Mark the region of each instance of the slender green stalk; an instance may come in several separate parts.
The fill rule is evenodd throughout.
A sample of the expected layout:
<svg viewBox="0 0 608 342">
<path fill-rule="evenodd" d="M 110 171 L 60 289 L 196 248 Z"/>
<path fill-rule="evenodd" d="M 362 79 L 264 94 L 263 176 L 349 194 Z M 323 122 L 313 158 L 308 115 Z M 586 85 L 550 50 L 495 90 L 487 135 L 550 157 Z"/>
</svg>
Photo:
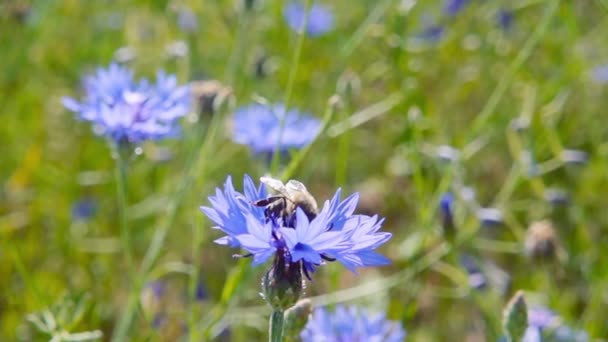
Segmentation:
<svg viewBox="0 0 608 342">
<path fill-rule="evenodd" d="M 514 76 L 524 63 L 531 55 L 533 51 L 547 31 L 551 20 L 559 7 L 560 0 L 551 0 L 545 11 L 544 15 L 536 28 L 527 40 L 522 48 L 510 64 L 507 71 L 502 77 L 481 111 L 473 122 L 471 132 L 474 136 L 483 128 L 494 112 L 508 87 L 511 85 Z"/>
<path fill-rule="evenodd" d="M 117 197 L 119 216 L 120 233 L 127 267 L 128 277 L 134 276 L 134 265 L 132 253 L 131 238 L 127 220 L 128 213 L 127 192 L 127 165 L 123 151 L 120 146 L 116 146 L 114 153 L 115 161 L 115 177 L 117 192 Z"/>
<path fill-rule="evenodd" d="M 200 268 L 196 260 L 198 260 L 200 256 L 201 245 L 203 240 L 202 227 L 200 223 L 202 221 L 202 217 L 197 220 L 197 221 L 193 228 L 192 254 L 194 266 L 189 280 L 189 323 L 189 338 L 191 342 L 200 341 L 199 332 L 197 325 L 197 318 L 195 312 L 197 305 L 197 292 L 200 280 Z"/>
<path fill-rule="evenodd" d="M 279 128 L 279 132 L 276 147 L 273 153 L 270 170 L 271 174 L 276 174 L 279 164 L 282 138 L 285 122 L 285 118 L 288 111 L 299 64 L 308 26 L 310 10 L 312 5 L 312 0 L 306 0 L 305 15 L 302 31 L 299 35 L 297 40 L 296 47 L 292 60 L 285 96 L 284 101 L 284 114 L 280 119 Z"/>
<path fill-rule="evenodd" d="M 279 310 L 273 310 L 270 318 L 269 329 L 269 342 L 282 342 L 283 338 L 284 313 L 285 311 Z"/>
</svg>

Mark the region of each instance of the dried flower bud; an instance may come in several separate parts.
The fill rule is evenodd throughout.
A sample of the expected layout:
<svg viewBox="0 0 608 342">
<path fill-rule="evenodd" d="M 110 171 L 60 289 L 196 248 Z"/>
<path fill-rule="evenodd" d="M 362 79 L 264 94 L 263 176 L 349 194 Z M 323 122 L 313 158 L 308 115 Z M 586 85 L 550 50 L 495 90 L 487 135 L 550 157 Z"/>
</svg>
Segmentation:
<svg viewBox="0 0 608 342">
<path fill-rule="evenodd" d="M 228 87 L 223 86 L 218 80 L 204 80 L 202 81 L 196 81 L 191 84 L 192 93 L 198 106 L 197 112 L 202 116 L 205 115 L 213 115 L 218 109 L 232 94 L 232 90 Z"/>
<path fill-rule="evenodd" d="M 525 242 L 525 250 L 527 255 L 534 259 L 551 259 L 555 258 L 558 248 L 558 243 L 556 233 L 552 223 L 548 220 L 543 220 L 541 221 L 533 222 L 528 229 Z"/>
<path fill-rule="evenodd" d="M 351 71 L 347 71 L 342 74 L 339 78 L 337 82 L 337 92 L 343 96 L 347 98 L 351 98 L 355 97 L 360 93 L 361 89 L 361 81 L 358 75 Z"/>
<path fill-rule="evenodd" d="M 510 299 L 505 308 L 503 314 L 503 327 L 507 336 L 508 340 L 513 342 L 522 340 L 528 325 L 527 308 L 523 291 L 520 290 Z"/>
</svg>

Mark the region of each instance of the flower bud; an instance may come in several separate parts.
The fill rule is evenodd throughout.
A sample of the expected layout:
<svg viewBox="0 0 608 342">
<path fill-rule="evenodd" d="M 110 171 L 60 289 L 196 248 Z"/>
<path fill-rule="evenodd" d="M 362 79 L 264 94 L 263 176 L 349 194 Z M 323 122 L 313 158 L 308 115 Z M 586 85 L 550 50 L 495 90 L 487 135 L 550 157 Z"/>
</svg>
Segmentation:
<svg viewBox="0 0 608 342">
<path fill-rule="evenodd" d="M 442 226 L 442 231 L 445 238 L 449 241 L 453 241 L 455 234 L 455 227 L 453 213 L 453 206 L 454 198 L 453 194 L 448 192 L 441 196 L 439 205 L 440 207 Z"/>
<path fill-rule="evenodd" d="M 292 307 L 285 312 L 284 338 L 288 341 L 298 341 L 300 332 L 302 331 L 308 322 L 309 318 L 312 313 L 313 308 L 312 303 L 310 299 L 301 299 Z"/>
<path fill-rule="evenodd" d="M 528 325 L 527 306 L 524 297 L 524 293 L 520 290 L 511 298 L 504 310 L 503 315 L 503 327 L 508 338 L 508 341 L 521 341 L 524 335 Z"/>
<path fill-rule="evenodd" d="M 525 241 L 525 251 L 527 255 L 534 259 L 542 260 L 555 258 L 559 247 L 555 230 L 551 221 L 547 220 L 543 220 L 541 221 L 533 222 L 528 229 Z"/>
<path fill-rule="evenodd" d="M 262 280 L 262 296 L 271 307 L 276 311 L 283 311 L 293 306 L 299 299 L 303 292 L 304 286 L 300 263 L 292 263 L 287 260 L 285 254 L 278 250 L 272 267 L 267 271 Z"/>
</svg>

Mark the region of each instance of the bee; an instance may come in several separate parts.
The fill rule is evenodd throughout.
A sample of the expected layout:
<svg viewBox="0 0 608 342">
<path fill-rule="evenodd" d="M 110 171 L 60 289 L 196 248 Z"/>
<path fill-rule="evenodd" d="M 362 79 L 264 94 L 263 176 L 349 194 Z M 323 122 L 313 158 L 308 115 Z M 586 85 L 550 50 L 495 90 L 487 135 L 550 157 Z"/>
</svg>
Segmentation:
<svg viewBox="0 0 608 342">
<path fill-rule="evenodd" d="M 273 195 L 266 198 L 254 202 L 254 206 L 265 207 L 265 215 L 267 219 L 274 217 L 281 217 L 285 223 L 289 224 L 293 213 L 299 208 L 305 213 L 309 220 L 313 220 L 317 216 L 319 212 L 316 200 L 308 191 L 303 183 L 296 180 L 290 180 L 284 185 L 282 181 L 269 177 L 261 177 L 260 181 L 279 194 Z"/>
</svg>

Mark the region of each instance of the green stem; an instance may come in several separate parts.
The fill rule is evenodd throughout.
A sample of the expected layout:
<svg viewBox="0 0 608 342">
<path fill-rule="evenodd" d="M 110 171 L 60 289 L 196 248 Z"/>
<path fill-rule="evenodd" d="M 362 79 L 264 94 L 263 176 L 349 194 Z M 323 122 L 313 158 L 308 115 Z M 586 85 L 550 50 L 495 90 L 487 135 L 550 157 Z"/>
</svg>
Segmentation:
<svg viewBox="0 0 608 342">
<path fill-rule="evenodd" d="M 504 94 L 513 81 L 514 76 L 524 63 L 531 55 L 533 51 L 547 31 L 553 17 L 559 6 L 560 0 L 552 0 L 550 5 L 547 6 L 543 17 L 522 48 L 510 64 L 507 71 L 502 77 L 483 108 L 473 122 L 471 132 L 474 137 L 484 127 L 486 123 L 491 117 Z"/>
<path fill-rule="evenodd" d="M 123 150 L 119 145 L 115 150 L 115 175 L 117 192 L 117 196 L 119 216 L 120 233 L 127 265 L 127 273 L 129 277 L 133 275 L 134 266 L 131 248 L 131 238 L 127 220 L 128 215 L 127 192 L 127 168 L 126 161 L 123 155 Z"/>
<path fill-rule="evenodd" d="M 285 311 L 277 310 L 273 310 L 270 318 L 269 327 L 269 342 L 282 342 L 283 338 L 284 313 Z"/>
<path fill-rule="evenodd" d="M 299 35 L 292 61 L 284 101 L 284 113 L 278 113 L 283 114 L 280 119 L 279 128 L 279 132 L 276 147 L 272 155 L 271 168 L 271 174 L 275 174 L 278 168 L 280 159 L 281 141 L 285 123 L 285 119 L 288 112 L 298 67 L 306 35 L 306 31 L 308 26 L 310 10 L 312 6 L 312 0 L 306 0 L 305 15 L 302 31 Z"/>
</svg>

